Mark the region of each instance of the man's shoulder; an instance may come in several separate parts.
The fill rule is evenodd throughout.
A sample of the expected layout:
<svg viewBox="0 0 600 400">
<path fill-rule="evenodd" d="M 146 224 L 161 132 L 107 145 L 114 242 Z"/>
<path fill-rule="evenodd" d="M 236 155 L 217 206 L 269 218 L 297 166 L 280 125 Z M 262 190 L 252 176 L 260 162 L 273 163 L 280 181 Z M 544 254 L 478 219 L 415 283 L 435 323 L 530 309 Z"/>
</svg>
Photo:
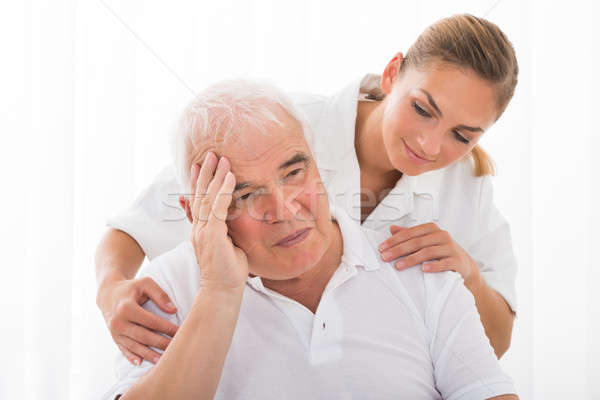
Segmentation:
<svg viewBox="0 0 600 400">
<path fill-rule="evenodd" d="M 138 277 L 151 277 L 174 300 L 178 308 L 192 301 L 200 286 L 200 271 L 198 267 L 192 244 L 190 241 L 186 241 L 171 250 L 164 253 L 154 259 L 141 269 Z"/>
<path fill-rule="evenodd" d="M 431 307 L 448 296 L 449 293 L 457 284 L 462 283 L 462 277 L 458 273 L 451 271 L 447 271 L 431 273 L 423 272 L 422 263 L 402 270 L 397 270 L 394 265 L 395 260 L 392 262 L 385 262 L 380 259 L 380 273 L 386 275 L 385 279 L 395 279 L 399 284 L 399 289 L 405 291 L 408 295 L 423 319 L 427 311 Z M 365 228 L 361 228 L 373 248 L 377 249 L 376 244 L 382 242 L 390 236 L 383 232 Z"/>
</svg>

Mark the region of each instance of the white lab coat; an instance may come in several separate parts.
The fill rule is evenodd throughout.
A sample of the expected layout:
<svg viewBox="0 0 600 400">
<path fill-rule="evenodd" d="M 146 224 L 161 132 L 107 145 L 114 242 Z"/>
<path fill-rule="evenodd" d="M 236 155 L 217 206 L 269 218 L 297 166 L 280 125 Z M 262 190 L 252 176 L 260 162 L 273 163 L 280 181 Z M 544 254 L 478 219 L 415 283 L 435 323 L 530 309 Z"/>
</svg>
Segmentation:
<svg viewBox="0 0 600 400">
<path fill-rule="evenodd" d="M 516 311 L 515 281 L 517 266 L 513 252 L 509 225 L 494 205 L 490 176 L 474 177 L 472 160 L 465 158 L 443 169 L 429 172 L 416 176 L 403 175 L 392 191 L 384 198 L 363 223 L 364 227 L 388 233 L 391 224 L 409 227 L 432 221 L 442 229 L 447 230 L 455 241 L 464 248 L 477 263 L 485 282 L 502 295 L 512 309 Z M 356 221 L 360 223 L 360 173 L 354 142 L 357 102 L 365 97 L 366 92 L 373 89 L 373 76 L 368 75 L 362 79 L 355 81 L 333 96 L 299 94 L 291 97 L 305 114 L 314 136 L 313 152 L 331 202 L 344 209 Z M 174 166 L 164 169 L 154 181 L 127 210 L 109 219 L 108 225 L 131 235 L 140 245 L 151 260 L 190 238 L 191 227 L 177 201 L 182 190 L 177 182 Z"/>
</svg>

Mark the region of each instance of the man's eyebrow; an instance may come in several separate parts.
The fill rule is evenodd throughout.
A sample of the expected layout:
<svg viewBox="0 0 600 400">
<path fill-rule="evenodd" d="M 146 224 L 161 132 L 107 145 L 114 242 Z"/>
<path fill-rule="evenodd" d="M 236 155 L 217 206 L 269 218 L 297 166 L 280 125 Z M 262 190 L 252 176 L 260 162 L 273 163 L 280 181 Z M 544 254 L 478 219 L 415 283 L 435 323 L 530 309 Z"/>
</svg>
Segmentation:
<svg viewBox="0 0 600 400">
<path fill-rule="evenodd" d="M 247 182 L 243 182 L 237 183 L 234 189 L 234 192 L 253 186 L 253 183 L 248 181 Z"/>
<path fill-rule="evenodd" d="M 438 112 L 440 116 L 444 116 L 443 115 L 441 111 L 433 99 L 433 98 L 430 93 L 425 90 L 421 88 L 418 89 L 423 92 L 427 97 L 428 101 L 433 108 Z"/>
<path fill-rule="evenodd" d="M 299 163 L 303 163 L 307 166 L 310 162 L 310 158 L 306 153 L 298 152 L 289 159 L 280 165 L 278 169 L 282 170 L 292 165 Z M 250 187 L 254 187 L 256 185 L 250 181 L 246 181 L 244 182 L 237 183 L 234 189 L 234 192 Z"/>
<path fill-rule="evenodd" d="M 290 158 L 279 166 L 279 170 L 281 170 L 298 163 L 304 163 L 305 165 L 309 165 L 310 159 L 308 155 L 304 153 L 300 152 L 299 152 L 295 154 Z"/>
</svg>

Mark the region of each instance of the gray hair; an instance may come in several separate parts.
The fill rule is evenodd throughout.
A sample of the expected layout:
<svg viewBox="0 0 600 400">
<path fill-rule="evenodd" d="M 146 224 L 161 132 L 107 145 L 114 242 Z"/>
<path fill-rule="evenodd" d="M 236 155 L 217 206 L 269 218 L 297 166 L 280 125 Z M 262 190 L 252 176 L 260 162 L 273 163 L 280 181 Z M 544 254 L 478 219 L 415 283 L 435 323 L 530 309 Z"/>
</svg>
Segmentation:
<svg viewBox="0 0 600 400">
<path fill-rule="evenodd" d="M 240 79 L 223 81 L 213 85 L 200 92 L 189 104 L 181 117 L 179 126 L 172 138 L 172 151 L 177 174 L 177 178 L 181 188 L 187 191 L 190 189 L 190 170 L 194 155 L 194 151 L 200 143 L 217 139 L 217 135 L 224 140 L 234 137 L 244 140 L 244 134 L 250 128 L 266 134 L 266 126 L 273 123 L 283 126 L 274 112 L 278 105 L 282 108 L 301 125 L 304 136 L 310 148 L 313 148 L 312 132 L 303 113 L 297 108 L 291 99 L 278 88 L 268 83 Z"/>
</svg>

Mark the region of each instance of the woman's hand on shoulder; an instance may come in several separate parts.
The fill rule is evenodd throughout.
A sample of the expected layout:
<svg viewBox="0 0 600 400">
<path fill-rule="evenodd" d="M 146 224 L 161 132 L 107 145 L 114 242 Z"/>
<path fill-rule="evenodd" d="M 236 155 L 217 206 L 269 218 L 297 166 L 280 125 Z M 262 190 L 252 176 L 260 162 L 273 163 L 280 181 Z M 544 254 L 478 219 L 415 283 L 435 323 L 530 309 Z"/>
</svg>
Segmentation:
<svg viewBox="0 0 600 400">
<path fill-rule="evenodd" d="M 122 353 L 132 364 L 139 365 L 143 359 L 155 363 L 159 360 L 160 354 L 150 348 L 154 347 L 162 350 L 166 349 L 171 340 L 160 333 L 173 337 L 177 331 L 178 326 L 146 310 L 142 306 L 149 298 L 163 311 L 167 313 L 175 313 L 177 310 L 170 300 L 168 296 L 155 281 L 148 277 L 139 279 L 106 281 L 98 291 L 97 302 L 113 339 Z"/>
<path fill-rule="evenodd" d="M 389 228 L 392 236 L 380 245 L 379 250 L 383 260 L 389 262 L 393 261 L 396 268 L 401 270 L 421 264 L 424 272 L 455 271 L 462 276 L 467 286 L 480 281 L 480 275 L 478 265 L 461 246 L 453 240 L 449 232 L 441 229 L 434 223 L 428 223 L 409 228 L 393 225 Z"/>
</svg>

